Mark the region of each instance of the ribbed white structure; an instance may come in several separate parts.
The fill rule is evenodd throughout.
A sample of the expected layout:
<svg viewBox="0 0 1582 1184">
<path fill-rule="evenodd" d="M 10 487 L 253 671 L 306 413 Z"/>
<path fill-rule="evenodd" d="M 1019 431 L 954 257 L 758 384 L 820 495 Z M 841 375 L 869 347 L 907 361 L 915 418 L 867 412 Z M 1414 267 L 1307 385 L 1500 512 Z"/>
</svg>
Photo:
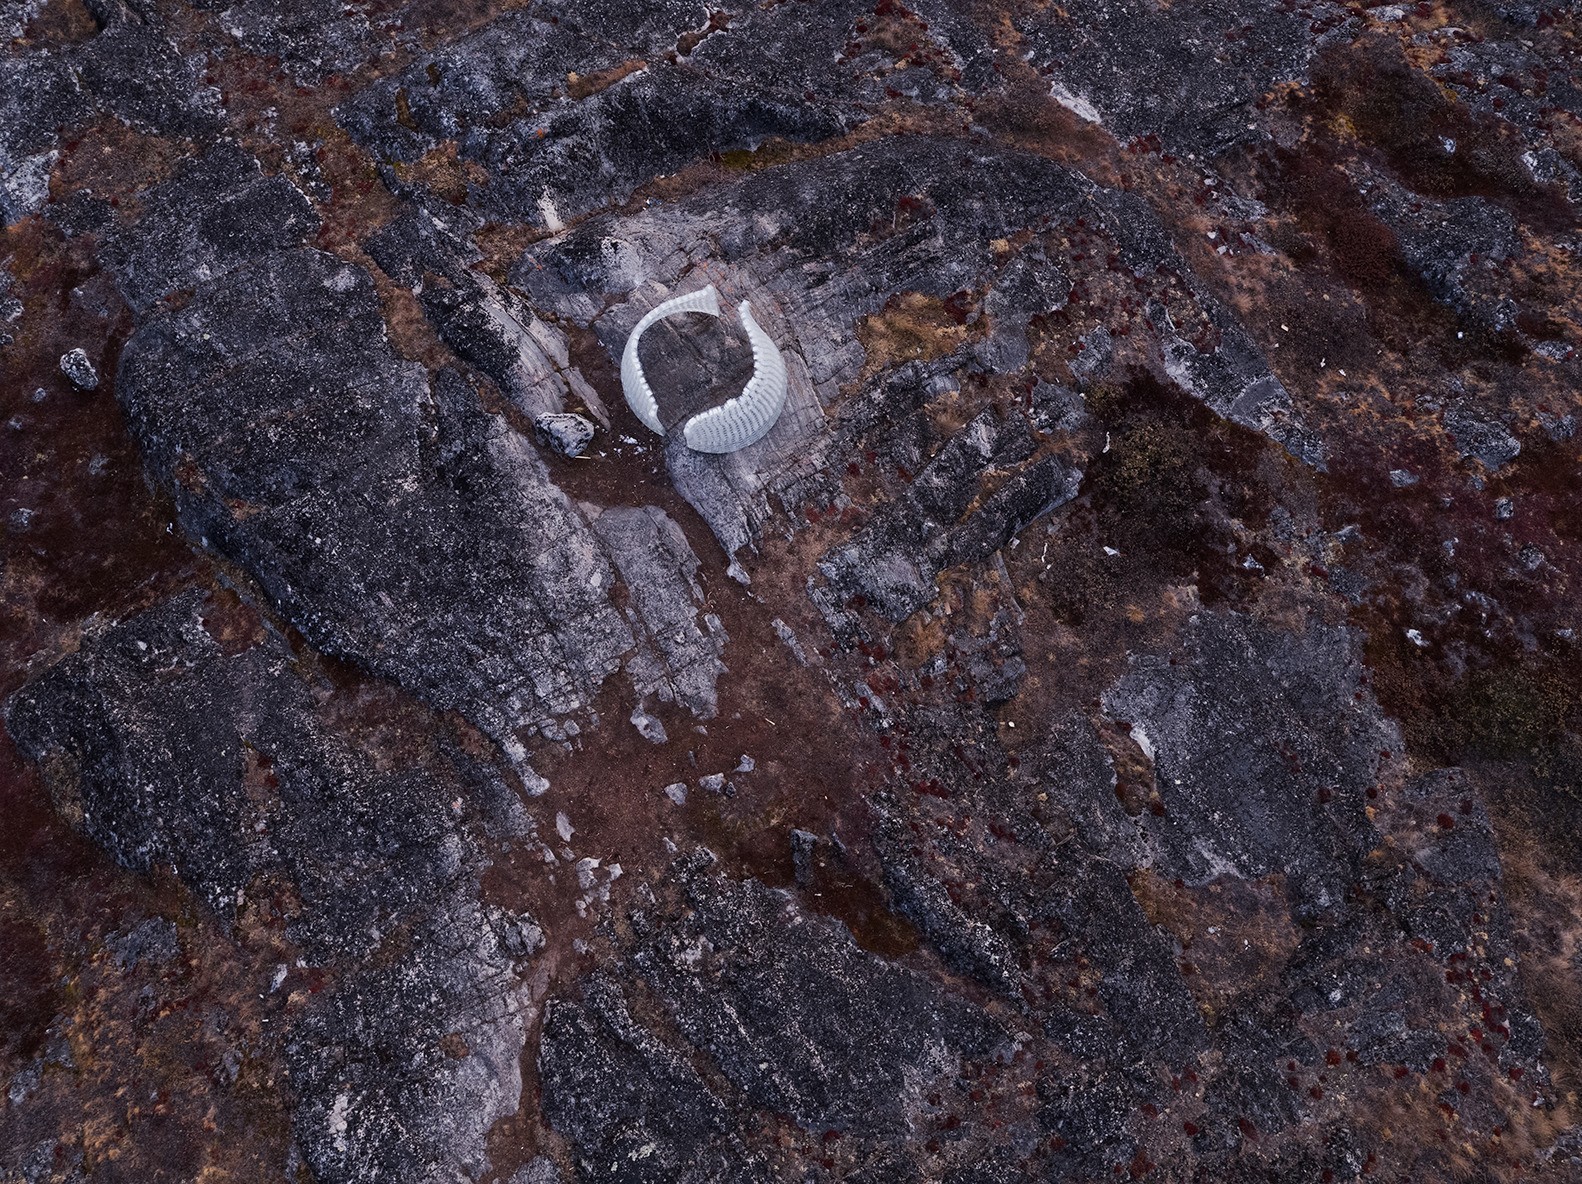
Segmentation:
<svg viewBox="0 0 1582 1184">
<path fill-rule="evenodd" d="M 639 339 L 648 327 L 662 319 L 682 312 L 698 312 L 717 317 L 721 315 L 716 288 L 711 284 L 700 290 L 664 301 L 642 317 L 630 334 L 624 348 L 621 363 L 621 378 L 625 397 L 634 414 L 654 432 L 663 435 L 665 430 L 659 418 L 657 401 L 643 371 L 638 355 Z"/>
<path fill-rule="evenodd" d="M 750 341 L 754 362 L 753 375 L 740 394 L 719 406 L 700 413 L 685 424 L 684 438 L 688 447 L 701 452 L 724 453 L 736 451 L 762 438 L 776 422 L 784 406 L 787 392 L 787 372 L 781 353 L 753 316 L 749 302 L 744 300 L 739 306 L 739 316 Z"/>
</svg>

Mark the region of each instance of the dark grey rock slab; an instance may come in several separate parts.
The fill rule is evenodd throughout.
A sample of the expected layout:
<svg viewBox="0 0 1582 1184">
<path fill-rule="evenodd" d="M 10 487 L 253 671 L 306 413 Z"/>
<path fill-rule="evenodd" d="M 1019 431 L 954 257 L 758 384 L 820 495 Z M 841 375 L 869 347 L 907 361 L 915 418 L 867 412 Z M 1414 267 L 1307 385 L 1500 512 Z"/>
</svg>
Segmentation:
<svg viewBox="0 0 1582 1184">
<path fill-rule="evenodd" d="M 1364 813 L 1365 791 L 1376 784 L 1384 756 L 1402 746 L 1393 726 L 1356 698 L 1364 677 L 1352 635 L 1314 622 L 1300 635 L 1271 630 L 1236 615 L 1204 613 L 1196 618 L 1183 640 L 1189 660 L 1181 664 L 1154 657 L 1135 657 L 1130 672 L 1105 695 L 1105 711 L 1130 725 L 1133 736 L 1153 762 L 1165 813 L 1150 822 L 1150 833 L 1172 873 L 1197 879 L 1227 873 L 1253 878 L 1281 871 L 1304 908 L 1337 908 L 1352 877 L 1351 862 L 1367 847 L 1372 829 Z"/>
<path fill-rule="evenodd" d="M 525 996 L 513 956 L 477 900 L 480 853 L 452 803 L 454 788 L 421 768 L 381 771 L 372 758 L 318 722 L 316 701 L 278 637 L 232 654 L 210 633 L 204 596 L 190 592 L 102 632 L 7 700 L 4 723 L 21 750 L 45 770 L 60 808 L 123 866 L 142 872 L 164 864 L 229 926 L 251 889 L 271 884 L 292 900 L 285 931 L 302 958 L 279 975 L 327 972 L 330 984 L 288 1023 L 282 1044 L 294 1099 L 293 1128 L 301 1152 L 319 1180 L 471 1181 L 488 1171 L 485 1138 L 493 1121 L 515 1111 L 520 1098 Z M 125 963 L 169 959 L 178 947 L 174 926 L 151 919 L 110 942 Z M 468 1052 L 458 1059 L 441 1049 L 446 1036 L 462 1041 Z"/>
<path fill-rule="evenodd" d="M 233 143 L 223 142 L 181 166 L 174 177 L 142 193 L 136 219 L 120 222 L 108 237 L 101 256 L 115 275 L 120 292 L 137 312 L 147 312 L 161 297 L 180 289 L 196 287 L 261 254 L 298 245 L 319 228 L 319 218 L 306 198 L 284 175 L 265 177 L 257 161 Z"/>
<path fill-rule="evenodd" d="M 1122 141 L 1155 134 L 1173 151 L 1213 155 L 1261 136 L 1256 102 L 1280 82 L 1303 78 L 1310 60 L 1347 14 L 1339 6 L 1322 2 L 1297 9 L 1262 3 L 1255 10 L 1221 0 L 1187 6 L 1158 6 L 1146 0 L 1083 0 L 1076 4 L 1038 11 L 1017 22 L 1055 98 L 1085 120 L 1102 124 Z"/>
<path fill-rule="evenodd" d="M 398 359 L 387 338 L 369 275 L 326 254 L 305 250 L 265 256 L 202 288 L 181 311 L 153 319 L 134 335 L 123 355 L 118 392 L 154 476 L 171 487 L 189 532 L 245 566 L 315 645 L 392 678 L 437 706 L 459 709 L 521 757 L 516 731 L 582 708 L 634 644 L 628 625 L 607 599 L 614 572 L 584 520 L 552 481 L 533 445 L 484 412 L 459 376 L 441 376 L 431 388 L 426 371 Z"/>
</svg>

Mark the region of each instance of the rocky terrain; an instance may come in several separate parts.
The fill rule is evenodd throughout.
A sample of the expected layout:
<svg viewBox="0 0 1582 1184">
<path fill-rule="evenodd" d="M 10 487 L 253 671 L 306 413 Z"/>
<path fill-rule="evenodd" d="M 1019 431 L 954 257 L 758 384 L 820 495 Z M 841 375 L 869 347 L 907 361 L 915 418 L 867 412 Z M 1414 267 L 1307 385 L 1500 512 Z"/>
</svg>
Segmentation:
<svg viewBox="0 0 1582 1184">
<path fill-rule="evenodd" d="M 621 0 L 0 0 L 0 718 L 0 1181 L 427 1183 L 1582 1180 L 1582 666 L 1578 655 L 1582 13 L 1529 4 L 1031 0 Z M 786 359 L 790 392 L 774 430 L 741 452 L 708 456 L 642 426 L 621 398 L 619 352 L 646 310 L 707 283 L 751 307 Z M 687 313 L 646 333 L 641 356 L 670 426 L 740 391 L 752 360 L 738 322 Z"/>
</svg>

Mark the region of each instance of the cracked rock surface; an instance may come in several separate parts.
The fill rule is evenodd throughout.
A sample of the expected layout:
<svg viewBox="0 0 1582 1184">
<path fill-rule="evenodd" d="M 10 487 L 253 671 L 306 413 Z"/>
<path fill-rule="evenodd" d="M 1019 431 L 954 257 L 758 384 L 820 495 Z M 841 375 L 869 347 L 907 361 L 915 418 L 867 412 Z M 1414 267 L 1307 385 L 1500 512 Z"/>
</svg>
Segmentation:
<svg viewBox="0 0 1582 1184">
<path fill-rule="evenodd" d="M 281 959 L 267 989 L 292 992 L 279 1015 L 296 1148 L 315 1177 L 351 1179 L 388 1175 L 437 1180 L 475 1177 L 488 1163 L 483 1140 L 490 1125 L 518 1106 L 526 989 L 478 899 L 479 852 L 437 778 L 415 768 L 381 771 L 315 718 L 314 695 L 277 638 L 263 637 L 236 654 L 214 636 L 201 593 L 187 593 L 108 630 L 9 702 L 5 723 L 21 750 L 48 770 L 56 800 L 121 866 L 140 871 L 167 865 L 235 938 L 256 927 Z M 163 960 L 178 937 L 174 928 L 147 936 L 148 921 L 112 948 L 119 963 Z M 447 1039 L 469 1050 L 463 1059 L 446 1054 Z"/>
<path fill-rule="evenodd" d="M 1539 5 L 788 0 L 776 2 L 25 0 L 0 16 L 0 1170 L 3 1184 L 136 1181 L 494 1184 L 819 1182 L 1569 1180 L 1582 1173 L 1582 666 L 1577 657 L 1581 115 L 1576 14 Z M 746 299 L 787 363 L 786 410 L 764 438 L 732 455 L 697 454 L 629 413 L 618 375 L 626 335 L 649 308 L 712 283 L 731 309 Z M 669 428 L 741 392 L 753 362 L 737 320 L 681 315 L 647 333 L 641 358 Z"/>
</svg>

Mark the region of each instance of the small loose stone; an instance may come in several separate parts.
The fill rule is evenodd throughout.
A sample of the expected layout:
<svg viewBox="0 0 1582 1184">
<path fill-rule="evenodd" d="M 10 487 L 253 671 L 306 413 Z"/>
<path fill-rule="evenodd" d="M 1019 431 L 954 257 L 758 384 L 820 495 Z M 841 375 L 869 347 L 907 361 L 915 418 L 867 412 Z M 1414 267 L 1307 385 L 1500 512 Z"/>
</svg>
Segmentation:
<svg viewBox="0 0 1582 1184">
<path fill-rule="evenodd" d="M 99 384 L 99 377 L 85 351 L 81 347 L 73 349 L 61 357 L 59 364 L 61 372 L 78 388 L 84 390 L 95 390 Z"/>
<path fill-rule="evenodd" d="M 594 436 L 595 429 L 593 424 L 582 416 L 574 413 L 544 413 L 534 419 L 535 434 L 540 444 L 564 457 L 573 458 L 582 454 Z"/>
</svg>

